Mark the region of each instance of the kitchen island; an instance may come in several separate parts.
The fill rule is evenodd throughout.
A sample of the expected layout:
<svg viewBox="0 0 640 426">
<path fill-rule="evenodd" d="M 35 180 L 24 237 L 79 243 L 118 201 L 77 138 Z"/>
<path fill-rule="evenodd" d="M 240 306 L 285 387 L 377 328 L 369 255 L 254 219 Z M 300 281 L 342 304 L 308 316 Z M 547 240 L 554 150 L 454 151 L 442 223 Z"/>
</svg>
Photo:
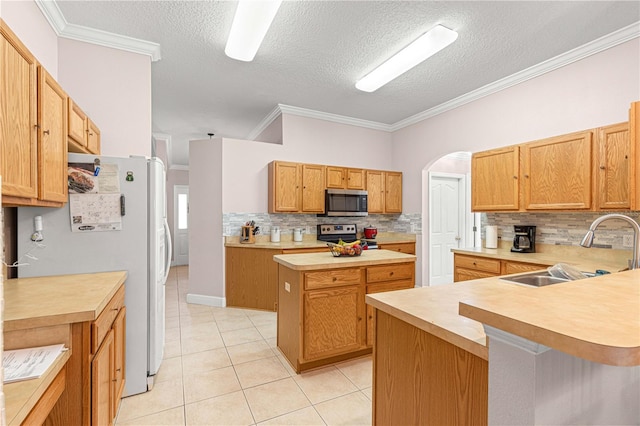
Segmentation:
<svg viewBox="0 0 640 426">
<path fill-rule="evenodd" d="M 415 256 L 388 250 L 363 251 L 361 256 L 349 256 L 333 257 L 330 252 L 302 254 L 277 255 L 272 258 L 278 265 L 278 308 L 277 341 L 278 347 L 296 372 L 371 353 L 373 341 L 373 309 L 365 306 L 364 298 L 366 293 L 388 292 L 394 290 L 413 288 L 415 284 Z"/>
<path fill-rule="evenodd" d="M 505 424 L 620 423 L 639 418 L 637 400 L 640 396 L 640 277 L 640 271 L 636 270 L 538 288 L 510 283 L 498 277 L 366 296 L 367 303 L 375 307 L 375 324 L 373 412 L 374 424 Z M 531 343 L 524 351 L 502 345 L 508 332 Z M 554 370 L 557 381 L 536 379 L 536 373 L 543 372 L 553 378 Z M 485 331 L 484 323 L 493 328 Z"/>
</svg>

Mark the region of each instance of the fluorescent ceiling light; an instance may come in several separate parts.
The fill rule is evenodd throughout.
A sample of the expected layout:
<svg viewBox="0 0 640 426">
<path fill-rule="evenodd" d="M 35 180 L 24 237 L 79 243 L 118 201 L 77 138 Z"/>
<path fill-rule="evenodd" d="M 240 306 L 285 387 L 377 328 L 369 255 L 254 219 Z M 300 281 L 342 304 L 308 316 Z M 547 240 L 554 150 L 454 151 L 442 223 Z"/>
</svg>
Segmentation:
<svg viewBox="0 0 640 426">
<path fill-rule="evenodd" d="M 363 91 L 372 92 L 391 81 L 436 53 L 454 42 L 458 36 L 457 32 L 444 27 L 439 24 L 400 51 L 363 78 L 356 82 L 356 88 Z"/>
<path fill-rule="evenodd" d="M 245 61 L 252 61 L 254 58 L 281 4 L 282 0 L 277 0 L 273 1 L 269 0 L 260 1 L 240 0 L 238 4 L 225 50 L 226 55 L 234 59 Z"/>
</svg>

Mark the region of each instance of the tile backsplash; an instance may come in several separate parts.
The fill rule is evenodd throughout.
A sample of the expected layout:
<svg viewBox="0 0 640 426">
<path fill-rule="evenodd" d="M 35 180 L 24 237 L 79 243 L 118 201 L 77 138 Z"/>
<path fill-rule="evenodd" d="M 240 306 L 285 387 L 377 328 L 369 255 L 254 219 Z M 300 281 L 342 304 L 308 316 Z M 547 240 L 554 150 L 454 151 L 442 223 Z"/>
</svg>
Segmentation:
<svg viewBox="0 0 640 426">
<path fill-rule="evenodd" d="M 278 226 L 284 235 L 293 233 L 293 228 L 300 228 L 311 234 L 316 234 L 318 224 L 350 224 L 355 223 L 359 232 L 366 226 L 375 226 L 379 232 L 392 232 L 421 234 L 421 214 L 406 214 L 392 215 L 372 214 L 365 217 L 321 217 L 311 214 L 280 214 L 258 213 L 223 213 L 223 236 L 240 236 L 240 227 L 252 219 L 260 229 L 260 233 L 264 235 L 268 234 L 272 226 Z"/>
<path fill-rule="evenodd" d="M 510 241 L 514 238 L 513 225 L 536 225 L 536 243 L 555 245 L 571 245 L 578 246 L 591 224 L 596 218 L 610 212 L 589 213 L 585 212 L 560 212 L 556 213 L 482 213 L 482 238 L 484 239 L 486 225 L 498 225 L 498 236 L 504 241 Z M 608 248 L 624 250 L 631 250 L 629 248 L 622 245 L 623 235 L 633 235 L 633 230 L 628 223 L 620 220 L 610 220 L 602 223 L 596 231 L 593 247 Z M 620 212 L 638 222 L 640 221 L 640 212 L 628 212 Z"/>
</svg>

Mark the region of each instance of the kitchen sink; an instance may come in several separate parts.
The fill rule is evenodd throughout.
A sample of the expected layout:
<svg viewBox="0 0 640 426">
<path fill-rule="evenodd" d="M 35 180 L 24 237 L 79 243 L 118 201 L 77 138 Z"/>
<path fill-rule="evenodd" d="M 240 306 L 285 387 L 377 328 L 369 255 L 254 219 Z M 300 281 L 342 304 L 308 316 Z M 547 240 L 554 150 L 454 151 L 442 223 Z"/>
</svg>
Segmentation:
<svg viewBox="0 0 640 426">
<path fill-rule="evenodd" d="M 532 272 L 500 278 L 503 280 L 521 284 L 529 285 L 538 287 L 543 286 L 565 282 L 570 281 L 567 279 L 555 277 L 551 275 L 545 271 L 540 271 L 536 272 Z"/>
<path fill-rule="evenodd" d="M 501 277 L 501 279 L 506 281 L 538 287 L 571 281 L 572 280 L 553 276 L 547 271 L 537 271 L 535 272 L 529 272 L 505 277 Z M 581 272 L 588 278 L 593 277 L 597 274 L 588 272 Z"/>
</svg>

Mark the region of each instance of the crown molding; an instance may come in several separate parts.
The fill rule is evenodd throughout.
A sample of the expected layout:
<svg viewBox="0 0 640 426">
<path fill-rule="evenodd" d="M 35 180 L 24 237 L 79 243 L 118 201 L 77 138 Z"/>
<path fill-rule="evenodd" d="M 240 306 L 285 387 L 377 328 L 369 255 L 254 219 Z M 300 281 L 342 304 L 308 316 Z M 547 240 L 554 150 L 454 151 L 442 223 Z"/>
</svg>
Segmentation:
<svg viewBox="0 0 640 426">
<path fill-rule="evenodd" d="M 67 22 L 57 4 L 54 0 L 35 0 L 35 2 L 55 32 L 60 37 L 80 41 L 112 48 L 150 56 L 152 61 L 157 61 L 161 59 L 160 44 L 156 43 L 103 31 L 69 23 Z"/>
<path fill-rule="evenodd" d="M 282 112 L 280 108 L 280 104 L 279 104 L 252 130 L 246 138 L 248 140 L 254 140 L 276 119 L 280 116 Z"/>
<path fill-rule="evenodd" d="M 640 21 L 581 46 L 497 81 L 465 94 L 457 98 L 434 107 L 397 122 L 390 126 L 392 131 L 398 130 L 443 113 L 526 81 L 570 64 L 638 37 L 640 37 Z"/>
<path fill-rule="evenodd" d="M 358 126 L 360 127 L 389 132 L 392 131 L 389 124 L 355 118 L 336 114 L 329 113 L 298 107 L 281 104 L 277 104 L 281 112 L 293 115 L 329 121 L 337 123 Z"/>
</svg>

